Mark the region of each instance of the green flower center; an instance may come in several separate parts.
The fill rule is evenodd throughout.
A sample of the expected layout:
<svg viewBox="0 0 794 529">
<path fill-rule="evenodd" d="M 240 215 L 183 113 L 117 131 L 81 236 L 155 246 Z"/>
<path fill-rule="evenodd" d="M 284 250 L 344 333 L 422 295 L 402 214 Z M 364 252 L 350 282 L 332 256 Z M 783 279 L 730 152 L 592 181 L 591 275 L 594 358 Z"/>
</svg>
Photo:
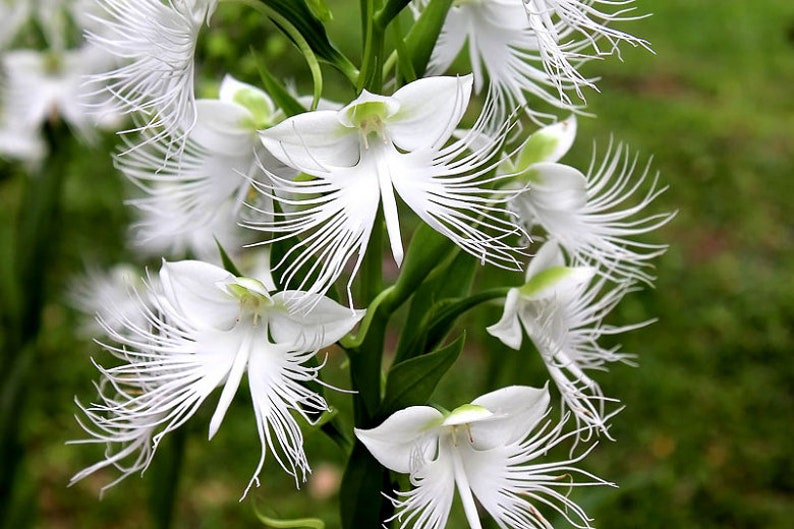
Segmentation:
<svg viewBox="0 0 794 529">
<path fill-rule="evenodd" d="M 266 311 L 272 308 L 274 304 L 272 298 L 268 295 L 267 290 L 263 283 L 255 279 L 249 278 L 242 277 L 234 279 L 235 281 L 227 286 L 229 293 L 239 300 L 240 306 L 240 320 L 250 317 L 254 325 L 258 324 L 260 319 Z"/>
</svg>

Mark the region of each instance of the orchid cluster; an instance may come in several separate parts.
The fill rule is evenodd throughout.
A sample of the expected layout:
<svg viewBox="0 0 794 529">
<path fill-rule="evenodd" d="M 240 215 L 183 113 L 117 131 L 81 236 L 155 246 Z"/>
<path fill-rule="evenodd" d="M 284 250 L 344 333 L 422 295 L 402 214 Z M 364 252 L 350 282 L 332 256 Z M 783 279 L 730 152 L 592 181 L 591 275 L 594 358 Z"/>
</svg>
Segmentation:
<svg viewBox="0 0 794 529">
<path fill-rule="evenodd" d="M 214 406 L 208 426 L 209 439 L 217 433 L 241 386 L 248 386 L 261 452 L 242 496 L 258 485 L 268 456 L 300 486 L 312 468 L 302 442 L 307 427 L 325 431 L 348 455 L 340 496 L 342 526 L 442 529 L 459 504 L 471 529 L 480 529 L 487 515 L 501 528 L 548 528 L 554 515 L 576 527 L 591 527 L 591 518 L 568 495 L 571 488 L 612 484 L 579 467 L 622 407 L 616 397 L 605 395 L 594 374 L 631 357 L 601 340 L 648 323 L 613 326 L 604 321 L 624 296 L 653 282 L 652 262 L 666 247 L 642 239 L 672 217 L 647 211 L 662 190 L 652 170 L 620 143 L 612 143 L 585 171 L 560 162 L 572 147 L 593 79 L 580 68 L 591 59 L 618 53 L 620 42 L 648 48 L 647 43 L 612 26 L 635 17 L 630 0 L 362 0 L 363 49 L 357 65 L 333 44 L 326 27 L 330 13 L 322 0 L 240 0 L 271 23 L 266 31 L 281 31 L 305 59 L 314 90 L 307 95 L 273 75 L 263 54 L 259 78 L 243 78 L 233 69 L 212 80 L 201 76 L 197 51 L 203 32 L 231 0 L 94 0 L 85 23 L 85 49 L 106 59 L 70 69 L 81 74 L 82 109 L 109 109 L 129 117 L 114 164 L 132 185 L 128 202 L 137 219 L 130 229 L 130 246 L 143 258 L 160 259 L 159 269 L 132 275 L 126 265 L 109 274 L 91 273 L 72 294 L 76 304 L 97 314 L 98 343 L 115 361 L 99 368 L 98 397 L 80 406 L 79 422 L 89 437 L 78 442 L 105 446 L 103 459 L 74 475 L 73 482 L 112 468 L 118 471 L 105 488 L 150 467 L 163 438 L 193 419 L 199 409 Z M 550 381 L 522 381 L 449 406 L 434 390 L 465 347 L 458 318 L 484 304 L 503 304 L 503 316 L 486 330 L 507 347 L 525 352 L 544 364 Z M 327 347 L 339 347 L 347 356 L 351 387 L 335 389 L 322 380 Z M 329 66 L 339 72 L 352 96 L 345 102 L 326 97 L 323 74 Z M 22 72 L 32 77 L 35 68 L 7 53 L 7 90 L 20 91 Z M 84 129 L 69 105 L 29 91 L 41 114 L 55 104 L 78 131 Z M 352 418 L 331 409 L 325 394 L 343 390 L 353 402 Z M 481 290 L 476 275 L 498 267 L 505 285 Z M 546 455 L 558 444 L 569 448 L 562 461 Z M 22 3 L 5 3 L 0 8 L 16 15 Z M 31 131 L 40 117 L 26 117 Z"/>
</svg>

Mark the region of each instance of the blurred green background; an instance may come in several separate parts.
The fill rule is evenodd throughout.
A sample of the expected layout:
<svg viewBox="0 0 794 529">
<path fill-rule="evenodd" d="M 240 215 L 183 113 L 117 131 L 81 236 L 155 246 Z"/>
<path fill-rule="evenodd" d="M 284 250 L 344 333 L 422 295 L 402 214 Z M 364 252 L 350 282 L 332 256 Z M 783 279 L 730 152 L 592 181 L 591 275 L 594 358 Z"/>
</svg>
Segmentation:
<svg viewBox="0 0 794 529">
<path fill-rule="evenodd" d="M 577 143 L 565 162 L 586 168 L 595 141 L 601 152 L 611 139 L 625 142 L 644 159 L 650 156 L 668 190 L 653 207 L 657 211 L 678 210 L 678 216 L 654 236 L 654 241 L 669 243 L 669 252 L 659 260 L 657 289 L 634 294 L 620 305 L 611 323 L 629 323 L 657 317 L 655 325 L 619 337 L 625 351 L 637 354 L 638 368 L 619 365 L 597 376 L 607 394 L 619 398 L 627 407 L 614 421 L 612 432 L 618 442 L 603 441 L 582 466 L 619 485 L 619 489 L 590 490 L 578 496 L 598 528 L 790 528 L 794 519 L 794 264 L 794 183 L 794 4 L 789 0 L 738 1 L 669 0 L 636 2 L 640 12 L 654 13 L 650 18 L 621 25 L 621 29 L 649 39 L 656 53 L 624 48 L 623 63 L 613 58 L 589 65 L 589 73 L 601 76 L 600 92 L 587 100 L 597 119 L 581 119 Z M 74 160 L 68 167 L 63 220 L 53 244 L 56 267 L 47 279 L 50 293 L 36 370 L 22 424 L 27 457 L 23 464 L 19 500 L 36 528 L 139 528 L 148 526 L 147 498 L 158 468 L 123 482 L 98 500 L 98 489 L 112 475 L 106 472 L 67 488 L 69 476 L 101 457 L 101 448 L 64 444 L 83 435 L 74 418 L 73 396 L 89 402 L 96 373 L 89 359 L 108 360 L 91 341 L 73 336 L 80 319 L 64 305 L 61 294 L 73 274 L 89 262 L 110 263 L 125 256 L 122 244 L 127 216 L 119 204 L 123 186 L 102 148 Z M 315 476 L 297 493 L 292 482 L 273 467 L 247 501 L 237 502 L 260 453 L 254 423 L 242 392 L 215 440 L 206 442 L 207 409 L 190 423 L 175 528 L 262 527 L 253 514 L 253 502 L 270 514 L 286 517 L 320 516 L 337 528 L 334 490 L 342 455 L 319 434 L 306 433 Z M 502 369 L 491 374 L 502 382 L 544 383 L 536 368 L 508 369 L 526 362 L 474 328 L 466 359 L 444 382 L 441 400 L 479 396 L 488 355 L 504 354 Z M 331 34 L 346 51 L 357 48 L 356 2 L 332 1 Z M 3 236 L 7 236 L 18 208 L 21 178 L 15 165 L 3 164 L 0 197 Z M 500 310 L 491 306 L 473 315 L 473 322 L 493 323 Z M 285 52 L 284 74 L 303 71 L 300 60 Z M 276 37 L 267 44 L 275 55 L 286 46 Z M 331 353 L 328 367 L 341 369 L 342 355 Z M 537 378 L 516 381 L 517 373 Z"/>
</svg>

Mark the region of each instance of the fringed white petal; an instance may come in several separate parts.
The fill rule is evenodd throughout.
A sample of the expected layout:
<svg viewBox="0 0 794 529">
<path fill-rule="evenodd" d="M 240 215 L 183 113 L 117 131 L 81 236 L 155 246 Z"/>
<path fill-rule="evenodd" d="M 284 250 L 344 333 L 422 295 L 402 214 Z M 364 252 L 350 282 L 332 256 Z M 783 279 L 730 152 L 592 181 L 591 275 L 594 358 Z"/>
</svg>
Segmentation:
<svg viewBox="0 0 794 529">
<path fill-rule="evenodd" d="M 451 453 L 440 451 L 435 457 L 411 472 L 410 477 L 411 484 L 414 488 L 404 492 L 397 492 L 397 497 L 392 500 L 396 510 L 395 516 L 388 521 L 397 520 L 400 528 L 409 527 L 416 529 L 442 529 L 446 526 L 453 500 L 455 488 L 455 478 L 454 465 Z"/>
<path fill-rule="evenodd" d="M 88 40 L 118 58 L 121 65 L 105 73 L 92 76 L 89 81 L 93 94 L 108 93 L 126 112 L 139 114 L 143 124 L 140 128 L 152 131 L 157 130 L 156 135 L 169 135 L 178 142 L 185 138 L 180 132 L 187 133 L 195 123 L 196 115 L 194 101 L 194 54 L 199 30 L 214 10 L 216 1 L 212 0 L 173 0 L 166 2 L 158 0 L 99 0 L 103 11 L 97 22 L 99 28 L 87 32 Z"/>
<path fill-rule="evenodd" d="M 530 27 L 537 39 L 539 51 L 545 69 L 553 83 L 557 86 L 561 95 L 572 86 L 579 97 L 584 99 L 582 89 L 586 87 L 595 89 L 594 80 L 583 77 L 578 70 L 579 65 L 586 59 L 619 53 L 618 47 L 620 42 L 651 49 L 646 41 L 611 27 L 612 23 L 637 19 L 643 17 L 630 14 L 635 8 L 629 6 L 634 0 L 523 0 Z M 613 13 L 599 11 L 601 5 L 609 9 L 617 7 Z M 606 46 L 598 41 L 606 41 Z"/>
<path fill-rule="evenodd" d="M 517 196 L 511 206 L 529 229 L 534 225 L 539 225 L 566 250 L 571 261 L 596 266 L 600 273 L 616 281 L 639 281 L 650 285 L 655 277 L 647 270 L 653 265 L 649 262 L 665 252 L 667 246 L 641 242 L 633 239 L 657 229 L 667 223 L 675 214 L 661 213 L 642 216 L 643 211 L 666 189 L 658 186 L 658 175 L 651 176 L 649 164 L 638 177 L 634 175 L 638 162 L 621 143 L 614 148 L 608 149 L 603 161 L 598 165 L 594 158 L 586 177 L 585 202 L 581 204 L 580 179 L 575 169 L 562 170 L 560 164 L 537 164 L 529 170 L 543 175 L 537 186 Z"/>
</svg>

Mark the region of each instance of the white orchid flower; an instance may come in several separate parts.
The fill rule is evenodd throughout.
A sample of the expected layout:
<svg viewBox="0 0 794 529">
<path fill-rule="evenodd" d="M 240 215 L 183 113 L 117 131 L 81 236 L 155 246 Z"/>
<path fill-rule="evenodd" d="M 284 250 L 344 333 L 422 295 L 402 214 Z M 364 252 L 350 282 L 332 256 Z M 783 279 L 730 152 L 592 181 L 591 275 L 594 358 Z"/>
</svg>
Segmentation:
<svg viewBox="0 0 794 529">
<path fill-rule="evenodd" d="M 133 327 L 140 327 L 146 324 L 145 315 L 140 312 L 139 298 L 134 293 L 145 285 L 137 268 L 130 264 L 122 263 L 114 266 L 108 270 L 90 269 L 72 281 L 66 294 L 71 305 L 90 319 L 84 326 L 83 331 L 86 336 L 92 336 L 101 331 L 104 326 L 112 329 L 116 332 L 123 332 L 127 323 L 133 323 Z M 103 322 L 100 326 L 99 321 Z"/>
<path fill-rule="evenodd" d="M 667 246 L 641 242 L 634 239 L 661 227 L 673 217 L 669 212 L 642 216 L 643 211 L 667 188 L 658 187 L 658 175 L 651 176 L 650 165 L 646 165 L 638 177 L 633 174 L 637 168 L 637 156 L 631 157 L 627 148 L 619 143 L 614 149 L 610 146 L 599 166 L 594 158 L 586 175 L 577 169 L 557 162 L 559 152 L 538 162 L 535 156 L 519 153 L 517 164 L 504 166 L 502 170 L 512 173 L 526 190 L 511 198 L 509 206 L 530 234 L 535 226 L 541 227 L 550 239 L 556 239 L 573 261 L 589 263 L 598 268 L 598 272 L 616 281 L 640 281 L 650 284 L 654 278 L 647 269 L 653 265 L 649 262 L 663 253 Z"/>
<path fill-rule="evenodd" d="M 544 117 L 528 105 L 528 96 L 562 108 L 571 109 L 576 108 L 565 91 L 557 87 L 573 88 L 573 84 L 563 81 L 553 80 L 543 68 L 538 39 L 529 23 L 522 0 L 462 0 L 454 3 L 448 13 L 428 65 L 428 73 L 434 75 L 446 72 L 467 44 L 469 60 L 474 78 L 474 91 L 480 93 L 487 82 L 489 96 L 498 109 L 494 114 L 495 122 L 501 121 L 518 107 L 523 107 L 533 117 Z"/>
<path fill-rule="evenodd" d="M 631 289 L 629 284 L 622 283 L 604 293 L 605 279 L 592 282 L 597 270 L 587 266 L 566 266 L 561 248 L 553 240 L 544 244 L 530 263 L 526 273 L 526 284 L 509 290 L 501 320 L 486 330 L 512 349 L 519 350 L 522 342 L 522 327 L 537 348 L 552 379 L 560 391 L 564 406 L 571 410 L 579 425 L 583 425 L 582 436 L 586 440 L 592 431 L 607 434 L 608 421 L 617 411 L 608 412 L 606 404 L 617 400 L 605 397 L 598 383 L 587 374 L 587 370 L 603 370 L 606 363 L 629 360 L 630 356 L 619 352 L 616 348 L 606 349 L 597 343 L 602 336 L 618 334 L 647 324 L 617 327 L 603 324 L 603 319 Z"/>
<path fill-rule="evenodd" d="M 81 86 L 86 75 L 98 71 L 107 65 L 108 57 L 100 50 L 88 45 L 76 49 L 60 52 L 44 52 L 32 50 L 12 50 L 1 55 L 0 62 L 5 75 L 0 90 L 0 99 L 2 106 L 0 113 L 0 129 L 19 132 L 16 139 L 9 133 L 7 142 L 0 143 L 0 152 L 12 157 L 36 162 L 32 158 L 45 153 L 43 142 L 34 140 L 45 122 L 55 119 L 63 119 L 84 141 L 95 138 L 97 128 L 118 125 L 120 116 L 113 107 L 99 104 L 90 109 L 85 106 L 86 98 Z"/>
<path fill-rule="evenodd" d="M 523 0 L 529 26 L 536 38 L 539 51 L 544 67 L 550 78 L 557 86 L 562 95 L 572 85 L 578 96 L 583 99 L 582 87 L 596 88 L 594 80 L 586 78 L 577 70 L 578 66 L 587 59 L 596 58 L 619 53 L 619 43 L 623 42 L 651 50 L 647 41 L 611 27 L 612 23 L 635 20 L 644 16 L 631 14 L 635 8 L 630 6 L 634 0 Z M 601 7 L 611 10 L 617 8 L 614 12 L 600 11 Z M 605 45 L 599 41 L 607 41 Z"/>
<path fill-rule="evenodd" d="M 176 134 L 181 131 L 188 132 L 195 124 L 197 113 L 194 94 L 194 54 L 199 31 L 203 23 L 209 20 L 218 0 L 97 0 L 103 12 L 96 18 L 97 26 L 87 31 L 87 38 L 119 60 L 121 64 L 117 67 L 91 77 L 90 83 L 95 93 L 110 95 L 127 113 L 137 113 L 137 118 L 143 120 L 142 129 L 182 139 Z"/>
<path fill-rule="evenodd" d="M 237 224 L 253 211 L 260 217 L 272 211 L 272 204 L 252 191 L 252 181 L 267 178 L 260 166 L 283 177 L 292 177 L 297 173 L 275 159 L 260 142 L 257 131 L 273 124 L 279 117 L 272 100 L 265 92 L 227 75 L 221 84 L 218 99 L 200 99 L 196 101 L 197 116 L 195 125 L 188 134 L 182 150 L 178 155 L 170 155 L 171 139 L 167 137 L 156 138 L 131 147 L 117 158 L 117 167 L 147 195 L 128 202 L 139 210 L 140 219 L 134 228 L 134 245 L 150 254 L 183 255 L 186 250 L 205 260 L 212 260 L 210 256 L 217 253 L 215 238 L 232 252 L 247 241 Z"/>
<path fill-rule="evenodd" d="M 400 528 L 439 529 L 445 528 L 456 489 L 471 529 L 482 529 L 475 498 L 500 528 L 532 529 L 552 527 L 539 509 L 548 507 L 578 527 L 590 527 L 589 519 L 583 510 L 566 496 L 572 486 L 602 485 L 607 483 L 574 467 L 587 453 L 568 461 L 531 463 L 568 436 L 561 435 L 563 422 L 549 430 L 549 423 L 541 424 L 549 409 L 548 390 L 513 385 L 484 395 L 450 413 L 443 413 L 429 406 L 414 406 L 394 413 L 379 426 L 369 430 L 355 429 L 356 436 L 382 465 L 395 472 L 409 474 L 412 490 L 398 493 L 393 502 L 397 510 L 395 516 Z M 572 474 L 581 474 L 592 481 L 573 482 Z"/>
<path fill-rule="evenodd" d="M 251 278 L 237 277 L 216 266 L 198 261 L 163 263 L 158 283 L 139 295 L 139 310 L 148 322 L 143 327 L 128 318 L 123 331 L 117 331 L 106 323 L 102 326 L 115 344 L 103 346 L 125 363 L 111 368 L 99 368 L 103 376 L 98 403 L 81 407 L 85 414 L 84 428 L 93 437 L 85 442 L 108 443 L 108 458 L 75 475 L 73 482 L 107 465 L 120 467 L 125 476 L 147 468 L 162 437 L 185 423 L 217 387 L 223 388 L 209 427 L 209 438 L 216 434 L 246 372 L 262 449 L 260 459 L 246 491 L 256 484 L 268 450 L 274 456 L 282 468 L 298 480 L 305 479 L 309 466 L 302 446 L 303 436 L 292 411 L 311 422 L 310 416 L 327 410 L 326 400 L 305 385 L 315 379 L 320 368 L 306 365 L 319 349 L 332 344 L 350 331 L 363 315 L 363 311 L 353 311 L 326 298 L 314 300 L 312 312 L 290 312 L 290 302 L 303 293 L 286 291 L 270 294 L 261 282 Z M 125 448 L 124 443 L 133 443 L 141 452 Z"/>
<path fill-rule="evenodd" d="M 500 141 L 494 140 L 472 147 L 482 134 L 473 134 L 447 145 L 468 104 L 472 83 L 472 77 L 429 77 L 407 84 L 390 96 L 375 95 L 366 91 L 340 111 L 316 111 L 297 115 L 261 133 L 262 142 L 274 156 L 312 179 L 288 180 L 274 177 L 274 189 L 262 189 L 263 193 L 296 198 L 285 202 L 289 208 L 273 221 L 251 226 L 283 234 L 281 237 L 304 236 L 297 253 L 284 271 L 287 285 L 299 268 L 309 267 L 312 255 L 323 263 L 312 286 L 312 291 L 323 292 L 339 277 L 346 263 L 357 255 L 352 275 L 359 269 L 379 208 L 382 207 L 392 255 L 399 266 L 404 254 L 398 214 L 397 195 L 426 223 L 478 258 L 502 266 L 517 267 L 514 251 L 502 238 L 516 229 L 498 216 L 502 214 L 494 205 L 494 192 L 483 187 L 491 180 L 483 176 L 493 167 L 488 164 Z"/>
<path fill-rule="evenodd" d="M 236 257 L 244 245 L 251 242 L 249 234 L 238 226 L 238 218 L 231 202 L 216 202 L 214 208 L 209 211 L 204 210 L 198 224 L 196 216 L 185 206 L 192 189 L 176 184 L 163 183 L 152 186 L 148 189 L 151 195 L 143 198 L 127 200 L 127 203 L 135 208 L 136 217 L 128 232 L 128 241 L 131 248 L 144 257 L 166 257 L 176 259 L 189 257 L 220 264 L 218 244 L 231 255 Z"/>
</svg>

